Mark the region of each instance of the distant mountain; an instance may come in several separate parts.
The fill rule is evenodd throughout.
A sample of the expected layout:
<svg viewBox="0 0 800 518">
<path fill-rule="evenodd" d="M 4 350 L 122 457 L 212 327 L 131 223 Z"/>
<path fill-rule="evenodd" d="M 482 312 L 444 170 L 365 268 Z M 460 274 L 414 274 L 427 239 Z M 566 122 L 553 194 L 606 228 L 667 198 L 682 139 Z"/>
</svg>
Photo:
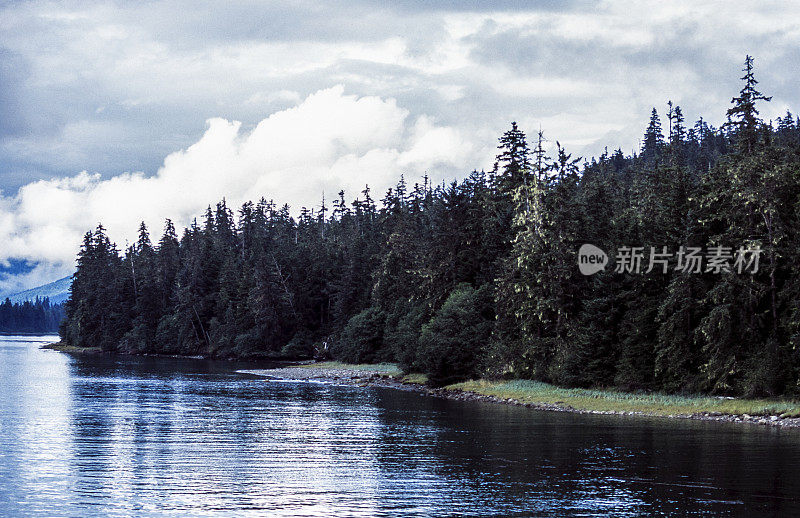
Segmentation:
<svg viewBox="0 0 800 518">
<path fill-rule="evenodd" d="M 14 294 L 8 297 L 13 303 L 21 303 L 29 300 L 32 301 L 37 298 L 49 298 L 51 303 L 62 303 L 69 298 L 72 277 L 69 276 L 50 283 Z"/>
</svg>

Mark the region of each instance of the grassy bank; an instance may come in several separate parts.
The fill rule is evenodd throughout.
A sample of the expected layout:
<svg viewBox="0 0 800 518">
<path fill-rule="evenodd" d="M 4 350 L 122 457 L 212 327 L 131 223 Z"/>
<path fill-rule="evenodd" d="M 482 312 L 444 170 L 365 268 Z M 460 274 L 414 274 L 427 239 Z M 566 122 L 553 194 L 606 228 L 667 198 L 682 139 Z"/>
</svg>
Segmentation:
<svg viewBox="0 0 800 518">
<path fill-rule="evenodd" d="M 610 390 L 569 389 L 530 380 L 496 381 L 476 380 L 448 386 L 445 390 L 460 390 L 505 399 L 513 399 L 523 403 L 565 406 L 584 411 L 621 412 L 633 412 L 657 416 L 706 414 L 795 417 L 800 416 L 800 403 L 786 400 L 722 398 L 706 396 L 683 396 L 653 393 L 629 393 Z"/>
<path fill-rule="evenodd" d="M 545 383 L 527 380 L 498 381 L 476 380 L 445 386 L 444 391 L 472 393 L 506 400 L 511 399 L 520 403 L 543 406 L 551 406 L 580 411 L 597 412 L 636 413 L 659 416 L 697 415 L 702 414 L 740 416 L 767 416 L 800 417 L 800 402 L 790 400 L 725 398 L 706 396 L 683 396 L 653 393 L 631 393 L 609 390 L 569 389 Z M 354 365 L 337 362 L 325 362 L 303 366 L 309 368 L 347 370 L 356 372 L 378 374 L 396 379 L 406 383 L 425 384 L 427 380 L 423 374 L 411 374 L 403 375 L 397 365 L 387 363 Z"/>
</svg>

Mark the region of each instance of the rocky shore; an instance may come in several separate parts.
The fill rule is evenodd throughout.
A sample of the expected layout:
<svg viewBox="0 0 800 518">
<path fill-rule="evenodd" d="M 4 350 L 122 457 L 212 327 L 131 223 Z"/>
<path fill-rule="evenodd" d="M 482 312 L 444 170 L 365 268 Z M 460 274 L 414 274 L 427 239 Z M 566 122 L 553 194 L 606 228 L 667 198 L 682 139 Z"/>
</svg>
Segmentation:
<svg viewBox="0 0 800 518">
<path fill-rule="evenodd" d="M 267 378 L 287 380 L 312 380 L 361 386 L 379 386 L 402 390 L 413 391 L 431 396 L 464 401 L 480 401 L 522 406 L 536 410 L 588 414 L 654 417 L 672 419 L 685 419 L 752 424 L 772 427 L 800 429 L 800 418 L 796 416 L 735 414 L 711 411 L 691 413 L 678 413 L 670 414 L 647 412 L 576 408 L 558 400 L 554 403 L 533 401 L 523 401 L 518 399 L 485 394 L 451 387 L 439 388 L 431 388 L 422 383 L 410 381 L 397 373 L 379 370 L 358 368 L 344 364 L 340 364 L 333 368 L 329 366 L 319 367 L 312 363 L 269 369 L 240 370 L 240 372 Z M 80 348 L 58 342 L 41 347 L 68 353 L 95 354 L 100 353 L 100 349 L 90 348 Z"/>
<path fill-rule="evenodd" d="M 481 401 L 521 406 L 535 410 L 589 414 L 653 417 L 672 419 L 686 419 L 753 424 L 765 426 L 785 428 L 800 428 L 800 417 L 758 416 L 745 414 L 735 415 L 716 412 L 703 412 L 688 414 L 675 414 L 665 415 L 638 411 L 590 410 L 577 409 L 565 404 L 525 402 L 511 398 L 505 398 L 468 391 L 448 388 L 431 388 L 421 384 L 404 381 L 400 378 L 386 373 L 354 370 L 345 368 L 319 368 L 312 365 L 299 366 L 270 369 L 244 370 L 239 372 L 275 379 L 288 380 L 312 380 L 362 386 L 377 386 L 414 391 L 436 397 L 465 401 Z"/>
<path fill-rule="evenodd" d="M 70 345 L 60 341 L 39 346 L 42 349 L 53 350 L 66 353 L 91 354 L 104 354 L 101 349 L 93 347 L 79 347 Z"/>
</svg>

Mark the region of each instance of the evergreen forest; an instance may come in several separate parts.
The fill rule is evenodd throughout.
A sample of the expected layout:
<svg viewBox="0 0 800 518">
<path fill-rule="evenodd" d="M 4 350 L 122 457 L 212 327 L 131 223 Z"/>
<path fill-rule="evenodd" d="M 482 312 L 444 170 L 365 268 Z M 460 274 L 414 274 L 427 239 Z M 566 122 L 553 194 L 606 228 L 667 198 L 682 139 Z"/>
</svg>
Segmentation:
<svg viewBox="0 0 800 518">
<path fill-rule="evenodd" d="M 60 324 L 64 317 L 64 307 L 60 304 L 51 304 L 48 298 L 41 299 L 37 298 L 32 301 L 25 301 L 21 303 L 13 303 L 7 297 L 0 305 L 0 333 L 17 334 L 52 334 L 58 332 Z"/>
<path fill-rule="evenodd" d="M 405 371 L 426 373 L 431 384 L 439 386 L 471 378 L 516 378 L 540 380 L 566 386 L 730 395 L 796 395 L 800 393 L 800 272 L 794 265 L 800 254 L 800 118 L 790 113 L 768 122 L 758 112 L 771 99 L 759 91 L 751 57 L 746 57 L 741 87 L 719 128 L 701 119 L 687 123 L 680 107 L 669 102 L 660 113 L 654 107 L 637 153 L 607 152 L 593 159 L 578 158 L 541 132 L 526 135 L 515 122 L 499 139 L 495 165 L 490 171 L 474 171 L 458 181 L 433 185 L 427 177 L 411 181 L 402 177 L 386 192 L 339 193 L 335 198 L 297 212 L 266 197 L 234 208 L 222 200 L 180 232 L 169 220 L 157 240 L 142 223 L 137 241 L 122 251 L 112 243 L 102 225 L 85 235 L 60 332 L 65 343 L 115 352 L 199 355 L 223 358 L 331 358 L 352 363 L 397 362 Z M 681 248 L 716 249 L 731 267 L 681 269 Z M 594 275 L 583 275 L 578 269 L 578 248 L 589 243 L 609 253 L 610 264 Z M 645 252 L 640 273 L 615 268 L 616 250 L 640 246 Z M 733 267 L 738 248 L 760 249 L 758 268 L 742 272 Z M 665 266 L 646 271 L 651 250 L 665 250 L 673 252 Z"/>
</svg>

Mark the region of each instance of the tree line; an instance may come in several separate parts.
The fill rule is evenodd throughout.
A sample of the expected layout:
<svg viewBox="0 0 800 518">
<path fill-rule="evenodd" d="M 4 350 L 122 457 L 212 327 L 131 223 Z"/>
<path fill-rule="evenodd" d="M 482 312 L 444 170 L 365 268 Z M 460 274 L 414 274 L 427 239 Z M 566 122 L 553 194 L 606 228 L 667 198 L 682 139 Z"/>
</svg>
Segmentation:
<svg viewBox="0 0 800 518">
<path fill-rule="evenodd" d="M 35 300 L 18 303 L 12 303 L 8 297 L 0 306 L 0 333 L 15 333 L 38 334 L 57 333 L 65 312 L 62 304 L 51 304 L 48 298 L 41 299 L 37 297 Z"/>
<path fill-rule="evenodd" d="M 620 149 L 586 161 L 571 156 L 557 141 L 551 152 L 541 131 L 529 140 L 515 122 L 500 138 L 494 169 L 473 172 L 461 181 L 432 186 L 427 177 L 410 186 L 403 178 L 377 202 L 368 186 L 349 204 L 344 194 L 293 217 L 289 207 L 266 199 L 244 203 L 235 214 L 223 199 L 179 235 L 170 220 L 156 245 L 142 223 L 138 241 L 120 253 L 101 226 L 84 236 L 61 335 L 70 344 L 135 353 L 201 354 L 218 357 L 331 357 L 350 362 L 396 361 L 407 371 L 426 372 L 432 384 L 440 385 L 479 376 L 536 379 L 565 385 L 742 395 L 796 394 L 800 389 L 800 275 L 794 265 L 800 246 L 800 122 L 791 112 L 771 123 L 761 120 L 757 106 L 770 99 L 758 91 L 751 57 L 745 60 L 743 85 L 719 129 L 701 119 L 689 126 L 679 106 L 668 103 L 665 124 L 654 107 L 639 151 L 627 156 Z M 684 247 L 732 249 L 742 246 L 760 250 L 760 265 L 756 272 L 680 270 L 672 257 L 665 272 L 631 273 L 610 266 L 590 277 L 579 272 L 577 250 L 588 242 L 612 254 L 622 247 L 676 251 Z"/>
</svg>

